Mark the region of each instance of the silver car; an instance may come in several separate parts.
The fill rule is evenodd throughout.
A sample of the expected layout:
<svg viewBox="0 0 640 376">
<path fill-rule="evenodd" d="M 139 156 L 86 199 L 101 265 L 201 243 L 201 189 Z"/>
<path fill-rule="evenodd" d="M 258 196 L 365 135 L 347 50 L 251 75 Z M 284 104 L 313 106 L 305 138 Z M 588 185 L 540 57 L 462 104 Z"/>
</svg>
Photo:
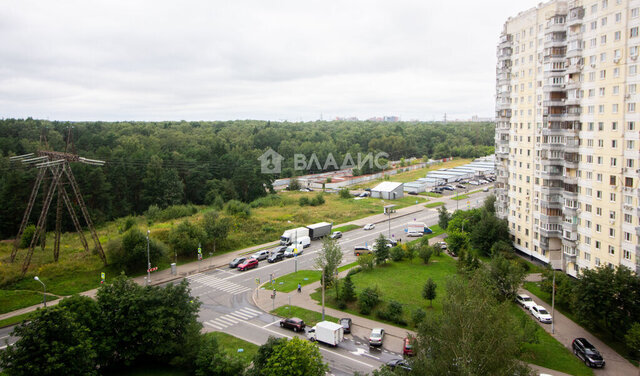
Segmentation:
<svg viewBox="0 0 640 376">
<path fill-rule="evenodd" d="M 262 250 L 254 253 L 251 257 L 252 258 L 253 258 L 260 261 L 260 260 L 264 260 L 268 258 L 270 254 L 271 253 L 267 250 Z"/>
</svg>

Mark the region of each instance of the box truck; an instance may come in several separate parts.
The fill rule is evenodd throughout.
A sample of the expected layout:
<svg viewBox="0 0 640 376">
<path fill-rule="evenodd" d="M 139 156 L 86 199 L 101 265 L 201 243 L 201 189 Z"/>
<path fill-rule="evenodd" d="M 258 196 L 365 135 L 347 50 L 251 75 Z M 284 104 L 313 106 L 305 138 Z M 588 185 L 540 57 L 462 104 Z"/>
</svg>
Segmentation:
<svg viewBox="0 0 640 376">
<path fill-rule="evenodd" d="M 312 225 L 306 226 L 309 230 L 309 235 L 308 235 L 312 240 L 316 240 L 328 235 L 331 233 L 332 225 L 331 223 L 325 222 L 320 222 L 322 223 L 317 223 Z"/>
<path fill-rule="evenodd" d="M 280 245 L 290 245 L 298 238 L 309 236 L 309 229 L 306 227 L 300 227 L 295 229 L 287 230 L 283 233 L 280 239 Z"/>
<path fill-rule="evenodd" d="M 328 321 L 322 321 L 317 323 L 314 327 L 309 330 L 307 334 L 309 340 L 322 342 L 334 347 L 344 340 L 344 330 L 341 324 Z"/>
<path fill-rule="evenodd" d="M 409 223 L 408 223 L 406 231 L 408 236 L 423 236 L 424 234 L 428 234 L 432 233 L 432 230 L 426 226 L 424 222 L 411 222 Z"/>
</svg>

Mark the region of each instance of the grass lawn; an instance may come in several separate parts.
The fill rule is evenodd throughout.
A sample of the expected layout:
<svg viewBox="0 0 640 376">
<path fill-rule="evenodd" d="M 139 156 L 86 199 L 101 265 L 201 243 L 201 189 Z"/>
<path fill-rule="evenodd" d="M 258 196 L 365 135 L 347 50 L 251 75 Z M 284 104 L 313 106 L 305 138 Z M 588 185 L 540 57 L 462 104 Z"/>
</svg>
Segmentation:
<svg viewBox="0 0 640 376">
<path fill-rule="evenodd" d="M 449 197 L 453 200 L 464 200 L 469 198 L 470 197 L 466 194 L 461 194 L 463 195 L 456 195 Z"/>
<path fill-rule="evenodd" d="M 338 271 L 341 272 L 345 270 L 349 269 L 357 265 L 357 262 L 351 262 L 353 263 L 346 264 L 342 266 L 338 267 Z"/>
<path fill-rule="evenodd" d="M 0 290 L 0 314 L 2 314 L 26 307 L 38 304 L 43 302 L 43 293 L 41 292 L 24 290 Z M 47 301 L 52 301 L 59 298 L 56 296 L 47 294 Z"/>
<path fill-rule="evenodd" d="M 321 277 L 320 271 L 314 270 L 299 270 L 296 272 L 292 273 L 276 278 L 273 285 L 267 283 L 264 287 L 270 290 L 275 287 L 276 291 L 281 292 L 290 292 L 296 290 L 299 282 L 302 286 L 318 281 Z"/>
<path fill-rule="evenodd" d="M 424 206 L 428 208 L 433 208 L 445 205 L 445 203 L 443 202 L 439 202 L 440 201 L 436 202 L 432 202 L 425 205 Z"/>
<path fill-rule="evenodd" d="M 421 308 L 428 312 L 438 311 L 442 310 L 441 297 L 444 293 L 446 279 L 456 273 L 456 261 L 447 255 L 442 254 L 437 257 L 433 257 L 429 264 L 425 265 L 417 258 L 411 261 L 393 262 L 389 261 L 383 267 L 377 267 L 370 271 L 363 271 L 351 276 L 357 294 L 365 288 L 377 286 L 380 291 L 382 300 L 386 302 L 394 300 L 403 304 L 404 311 L 403 316 L 406 322 L 410 322 L 410 315 L 416 308 Z M 437 296 L 433 303 L 433 308 L 429 307 L 429 302 L 423 299 L 421 295 L 422 287 L 428 278 L 432 278 L 437 285 Z M 375 314 L 376 310 L 384 306 L 382 303 L 370 316 L 360 315 L 356 304 L 351 303 L 343 310 L 352 314 L 378 320 Z M 325 305 L 339 310 L 333 291 L 325 294 Z M 318 290 L 311 295 L 314 300 L 320 301 L 321 297 L 320 291 Z"/>
<path fill-rule="evenodd" d="M 339 231 L 343 233 L 348 231 L 360 228 L 360 226 L 352 224 L 348 224 L 350 225 L 346 225 L 335 228 L 332 229 L 332 232 Z"/>
<path fill-rule="evenodd" d="M 29 312 L 24 314 L 13 316 L 9 318 L 2 320 L 0 320 L 0 328 L 1 328 L 14 325 L 20 323 L 25 320 L 29 319 L 34 313 L 35 312 Z"/>
<path fill-rule="evenodd" d="M 566 373 L 573 375 L 582 376 L 593 375 L 593 371 L 585 365 L 565 347 L 542 328 L 537 327 L 536 333 L 539 343 L 527 344 L 523 344 L 523 354 L 519 357 L 523 361 Z M 510 313 L 518 317 L 526 317 L 532 320 L 531 316 L 526 313 L 516 305 L 514 303 L 511 307 Z"/>
<path fill-rule="evenodd" d="M 443 195 L 438 193 L 430 192 L 423 192 L 425 193 L 420 193 L 430 197 L 438 198 L 443 197 Z"/>
<path fill-rule="evenodd" d="M 303 320 L 307 326 L 314 326 L 318 322 L 322 321 L 322 314 L 319 312 L 308 310 L 304 308 L 293 306 L 286 305 L 278 308 L 270 312 L 281 317 L 289 318 L 294 316 Z M 325 321 L 337 322 L 339 319 L 325 314 Z M 325 300 L 327 295 L 325 292 Z"/>
<path fill-rule="evenodd" d="M 204 335 L 215 337 L 218 341 L 218 343 L 223 351 L 224 351 L 232 357 L 240 357 L 244 364 L 249 364 L 253 359 L 258 350 L 259 346 L 226 333 L 220 332 L 209 332 Z M 238 352 L 238 349 L 242 349 L 242 352 Z"/>
</svg>

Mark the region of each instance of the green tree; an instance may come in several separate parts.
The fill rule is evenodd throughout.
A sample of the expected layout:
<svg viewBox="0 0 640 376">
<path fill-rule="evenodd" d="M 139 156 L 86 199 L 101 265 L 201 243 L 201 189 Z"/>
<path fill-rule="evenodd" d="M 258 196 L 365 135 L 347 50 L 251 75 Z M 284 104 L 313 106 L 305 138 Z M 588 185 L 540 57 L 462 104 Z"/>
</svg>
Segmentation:
<svg viewBox="0 0 640 376">
<path fill-rule="evenodd" d="M 430 301 L 430 305 L 432 308 L 432 302 L 436 297 L 436 290 L 437 286 L 435 282 L 430 277 L 425 284 L 423 288 L 422 295 L 423 298 Z"/>
<path fill-rule="evenodd" d="M 422 308 L 418 308 L 413 312 L 412 317 L 412 321 L 415 327 L 418 327 L 426 317 L 426 313 Z"/>
<path fill-rule="evenodd" d="M 509 241 L 510 237 L 507 222 L 504 220 L 499 219 L 492 214 L 485 214 L 482 218 L 473 228 L 470 235 L 470 244 L 484 256 L 490 256 L 491 248 L 496 242 L 503 241 Z"/>
<path fill-rule="evenodd" d="M 287 339 L 283 337 L 281 338 L 277 338 L 273 336 L 269 336 L 266 342 L 258 348 L 258 350 L 253 360 L 253 366 L 248 372 L 248 376 L 267 376 L 269 375 L 265 372 L 265 368 L 268 360 L 274 353 L 276 348 L 283 345 L 287 342 Z"/>
<path fill-rule="evenodd" d="M 231 227 L 231 222 L 229 218 L 220 218 L 219 212 L 213 211 L 209 211 L 204 214 L 202 225 L 204 231 L 206 235 L 207 242 L 211 242 L 213 246 L 213 251 L 216 252 L 216 245 L 224 241 L 227 237 Z"/>
<path fill-rule="evenodd" d="M 97 375 L 96 364 L 97 354 L 92 344 L 90 330 L 76 322 L 66 309 L 56 306 L 38 310 L 33 318 L 16 326 L 12 334 L 19 339 L 0 353 L 0 367 L 9 375 L 23 376 L 38 375 Z"/>
<path fill-rule="evenodd" d="M 351 279 L 351 276 L 347 274 L 347 275 L 344 280 L 344 282 L 342 286 L 342 291 L 341 296 L 344 301 L 349 302 L 356 300 L 356 296 L 355 289 L 354 285 Z"/>
<path fill-rule="evenodd" d="M 297 337 L 293 337 L 292 339 L 274 348 L 273 352 L 267 361 L 262 371 L 264 375 L 296 376 L 322 376 L 329 370 L 328 365 L 324 362 L 317 345 L 308 341 L 303 340 Z"/>
<path fill-rule="evenodd" d="M 438 208 L 439 215 L 439 219 L 438 223 L 440 227 L 444 230 L 446 230 L 451 219 L 451 215 L 448 211 L 444 205 L 443 205 Z"/>
<path fill-rule="evenodd" d="M 387 244 L 387 239 L 381 234 L 376 240 L 374 247 L 374 253 L 377 266 L 385 263 L 387 258 L 389 257 L 389 248 Z"/>
<path fill-rule="evenodd" d="M 358 298 L 359 307 L 362 314 L 366 315 L 370 314 L 372 310 L 380 301 L 380 294 L 376 285 L 375 288 L 367 287 L 361 292 Z"/>
<path fill-rule="evenodd" d="M 364 270 L 372 270 L 374 266 L 375 258 L 376 257 L 372 254 L 364 254 L 360 256 L 359 256 L 357 260 L 358 265 Z"/>
<path fill-rule="evenodd" d="M 348 199 L 351 198 L 351 193 L 350 195 L 349 189 L 345 188 L 341 188 L 339 192 L 339 197 L 344 199 Z"/>
<path fill-rule="evenodd" d="M 189 256 L 194 258 L 196 257 L 199 244 L 205 243 L 207 239 L 207 235 L 201 226 L 192 222 L 185 220 L 169 232 L 169 243 L 176 253 L 181 256 Z"/>
<path fill-rule="evenodd" d="M 394 262 L 398 262 L 402 261 L 405 255 L 405 251 L 399 246 L 398 246 L 391 248 L 390 253 L 391 258 Z"/>
<path fill-rule="evenodd" d="M 454 231 L 450 231 L 448 236 L 446 240 L 448 248 L 451 252 L 455 254 L 460 255 L 461 251 L 467 248 L 468 242 L 468 235 L 460 231 Z"/>
<path fill-rule="evenodd" d="M 424 246 L 419 248 L 419 256 L 423 261 L 424 264 L 428 264 L 430 260 L 433 255 L 433 247 L 429 246 Z"/>
<path fill-rule="evenodd" d="M 513 247 L 512 245 L 509 241 L 501 240 L 492 245 L 491 247 L 490 254 L 491 256 L 498 255 L 498 254 L 503 256 L 507 258 L 513 257 Z"/>
<path fill-rule="evenodd" d="M 493 256 L 489 264 L 488 273 L 488 281 L 493 289 L 495 297 L 500 301 L 513 301 L 519 288 L 522 284 L 526 275 L 524 268 L 517 262 L 513 260 L 509 260 L 500 254 L 498 254 Z"/>
<path fill-rule="evenodd" d="M 625 336 L 625 342 L 628 348 L 631 350 L 632 354 L 636 354 L 640 353 L 640 322 L 635 322 L 627 332 Z"/>
<path fill-rule="evenodd" d="M 315 266 L 324 273 L 324 280 L 325 286 L 335 283 L 336 291 L 336 299 L 339 291 L 339 289 L 336 276 L 338 267 L 342 261 L 342 251 L 337 241 L 327 236 L 323 240 L 322 247 L 315 260 Z"/>
<path fill-rule="evenodd" d="M 146 270 L 147 268 L 147 236 L 138 227 L 132 227 L 123 234 L 122 238 L 112 239 L 106 246 L 106 253 L 110 264 L 114 265 L 130 274 Z M 150 236 L 149 239 L 149 259 L 154 266 L 165 260 L 167 252 L 167 247 L 160 241 Z"/>
<path fill-rule="evenodd" d="M 200 349 L 195 360 L 195 376 L 229 376 L 242 375 L 246 367 L 245 363 L 239 358 L 230 356 L 221 349 L 215 336 L 205 335 L 202 336 Z"/>
<path fill-rule="evenodd" d="M 486 197 L 483 204 L 483 209 L 488 213 L 495 215 L 495 208 L 496 196 L 492 194 Z"/>
<path fill-rule="evenodd" d="M 530 374 L 530 370 L 517 359 L 521 343 L 527 339 L 519 328 L 519 323 L 512 317 L 503 315 L 510 303 L 497 303 L 484 286 L 483 282 L 472 277 L 468 283 L 458 278 L 449 280 L 446 286 L 446 293 L 443 299 L 443 310 L 441 315 L 428 315 L 418 330 L 414 350 L 415 354 L 413 366 L 414 370 L 418 369 L 422 375 L 491 375 L 506 376 Z"/>
</svg>

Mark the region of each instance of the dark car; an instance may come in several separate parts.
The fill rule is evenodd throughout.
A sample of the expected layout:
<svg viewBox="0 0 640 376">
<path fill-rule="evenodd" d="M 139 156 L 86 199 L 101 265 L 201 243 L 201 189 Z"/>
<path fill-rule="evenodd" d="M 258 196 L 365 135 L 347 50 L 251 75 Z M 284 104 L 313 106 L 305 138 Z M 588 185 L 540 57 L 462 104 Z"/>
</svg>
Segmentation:
<svg viewBox="0 0 640 376">
<path fill-rule="evenodd" d="M 279 253 L 275 253 L 271 254 L 267 260 L 270 263 L 272 263 L 280 261 L 285 259 L 284 251 Z"/>
<path fill-rule="evenodd" d="M 351 329 L 352 321 L 352 319 L 348 318 L 342 318 L 339 320 L 340 326 L 341 324 L 343 328 L 343 332 L 346 334 L 350 333 Z"/>
<path fill-rule="evenodd" d="M 394 359 L 389 361 L 385 364 L 392 370 L 395 370 L 396 368 L 400 369 L 404 371 L 412 371 L 412 368 L 406 360 L 402 359 Z"/>
<path fill-rule="evenodd" d="M 572 345 L 573 351 L 576 356 L 585 362 L 586 365 L 590 367 L 598 367 L 600 368 L 605 366 L 605 362 L 603 358 L 596 348 L 585 338 L 577 338 L 573 340 Z"/>
<path fill-rule="evenodd" d="M 238 270 L 243 271 L 254 268 L 258 266 L 258 260 L 251 258 L 250 258 L 243 263 L 238 265 Z"/>
<path fill-rule="evenodd" d="M 303 331 L 306 326 L 303 320 L 299 318 L 294 317 L 292 318 L 285 318 L 280 321 L 280 326 L 283 328 L 291 329 L 296 332 L 301 331 Z"/>
<path fill-rule="evenodd" d="M 461 184 L 457 184 L 456 187 L 462 189 L 466 189 L 466 186 L 465 186 Z"/>
<path fill-rule="evenodd" d="M 342 237 L 342 233 L 339 231 L 334 231 L 330 236 L 331 239 L 338 239 Z"/>
<path fill-rule="evenodd" d="M 231 268 L 235 268 L 239 265 L 245 262 L 248 259 L 245 257 L 239 257 L 234 259 L 229 263 L 229 267 Z"/>
<path fill-rule="evenodd" d="M 435 188 L 437 189 L 432 189 L 430 192 L 430 193 L 441 194 L 443 193 L 443 190 L 439 188 Z"/>
</svg>

